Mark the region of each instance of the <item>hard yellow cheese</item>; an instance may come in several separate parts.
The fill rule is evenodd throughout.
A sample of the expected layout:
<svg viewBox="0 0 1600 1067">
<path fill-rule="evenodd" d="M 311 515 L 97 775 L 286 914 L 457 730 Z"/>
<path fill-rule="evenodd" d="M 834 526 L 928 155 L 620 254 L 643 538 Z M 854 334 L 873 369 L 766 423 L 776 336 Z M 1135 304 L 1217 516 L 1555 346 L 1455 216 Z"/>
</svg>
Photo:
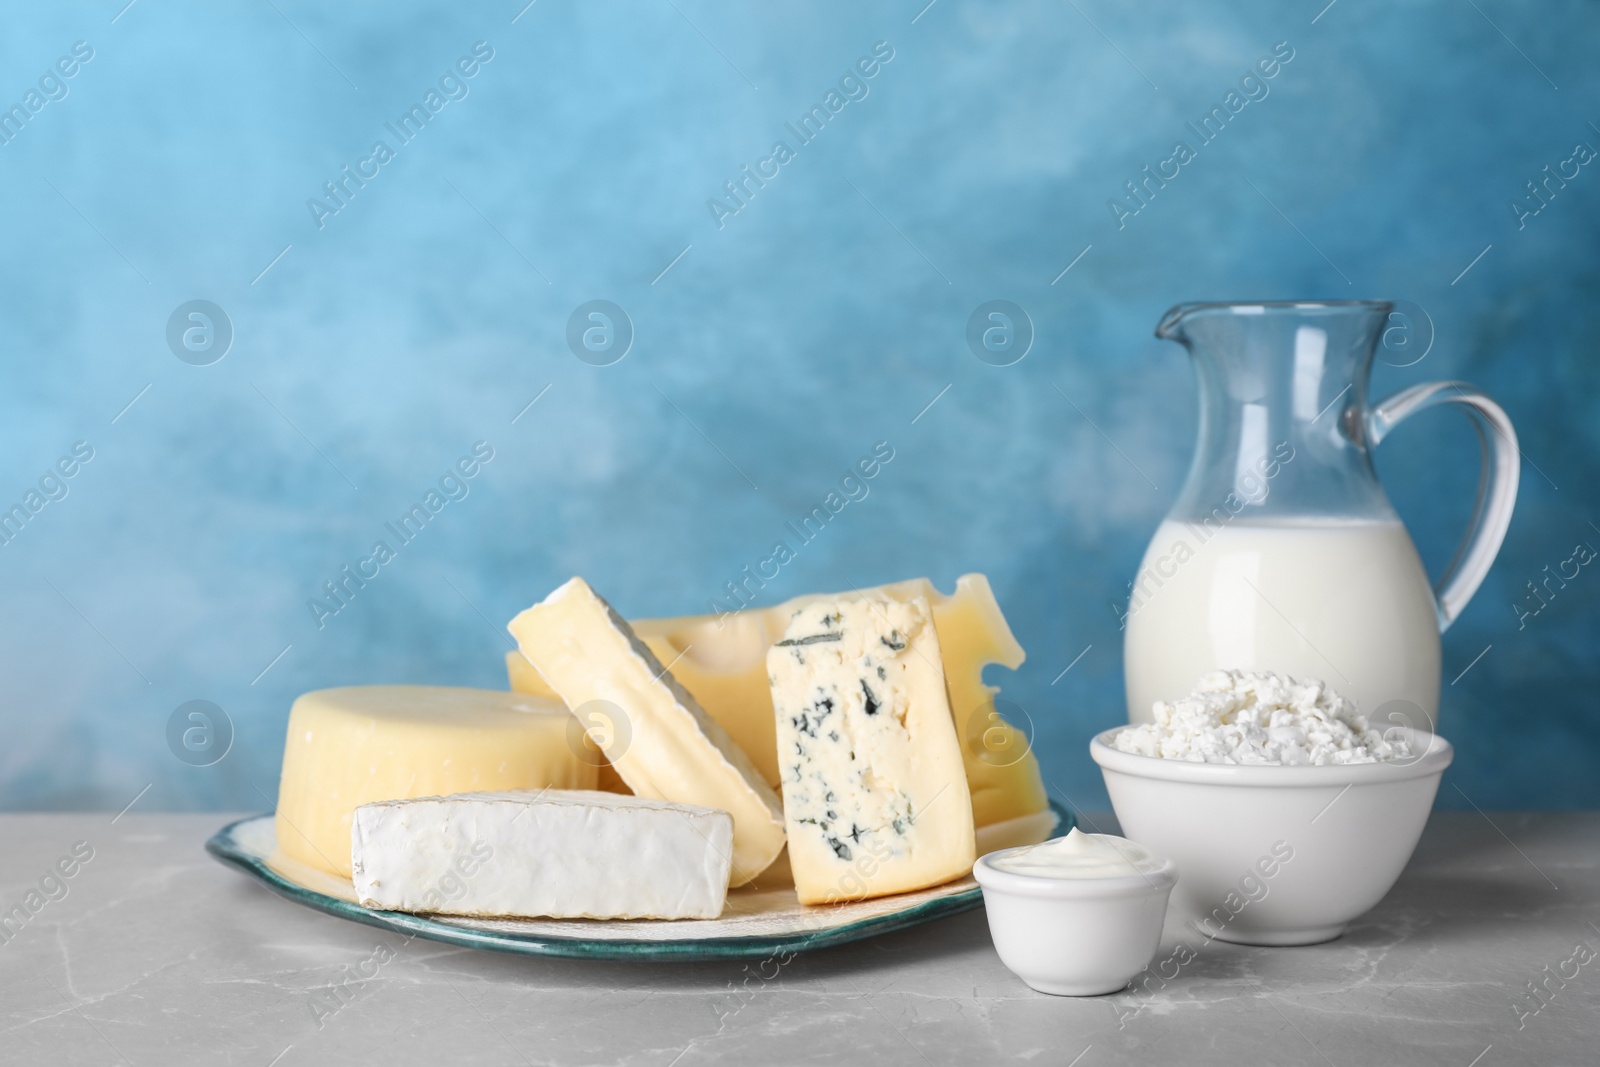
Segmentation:
<svg viewBox="0 0 1600 1067">
<path fill-rule="evenodd" d="M 877 594 L 811 603 L 799 611 L 768 655 L 790 862 L 799 900 L 807 904 L 870 898 L 939 884 L 967 874 L 976 858 L 974 828 L 961 751 L 947 697 L 939 641 L 924 597 L 902 601 Z"/>
<path fill-rule="evenodd" d="M 982 671 L 991 663 L 1015 669 L 1025 660 L 983 574 L 968 574 L 958 579 L 954 593 L 942 594 L 928 579 L 916 579 L 860 591 L 904 601 L 923 596 L 928 601 L 943 654 L 949 695 L 963 756 L 979 838 L 991 849 L 1046 839 L 1054 825 L 1039 770 L 1026 736 L 995 712 L 994 697 L 999 689 L 983 684 Z M 632 624 L 636 634 L 708 712 L 749 755 L 771 786 L 780 782 L 766 652 L 781 637 L 795 612 L 810 603 L 838 599 L 852 594 L 806 595 L 772 607 L 750 609 L 720 618 L 710 615 L 640 620 Z M 512 689 L 554 698 L 555 694 L 518 652 L 506 655 Z"/>
<path fill-rule="evenodd" d="M 351 814 L 365 803 L 468 792 L 531 789 L 594 789 L 596 777 L 593 754 L 586 757 L 580 735 L 571 731 L 571 714 L 558 702 L 507 692 L 446 687 L 394 685 L 335 688 L 307 693 L 296 700 L 290 714 L 275 823 L 279 849 L 290 858 L 343 877 L 351 877 Z"/>
<path fill-rule="evenodd" d="M 746 884 L 772 863 L 784 846 L 783 815 L 777 796 L 741 748 L 636 635 L 624 620 L 580 578 L 574 578 L 513 620 L 508 627 L 528 661 L 588 729 L 591 737 L 635 795 L 726 811 L 734 818 L 731 886 Z"/>
</svg>

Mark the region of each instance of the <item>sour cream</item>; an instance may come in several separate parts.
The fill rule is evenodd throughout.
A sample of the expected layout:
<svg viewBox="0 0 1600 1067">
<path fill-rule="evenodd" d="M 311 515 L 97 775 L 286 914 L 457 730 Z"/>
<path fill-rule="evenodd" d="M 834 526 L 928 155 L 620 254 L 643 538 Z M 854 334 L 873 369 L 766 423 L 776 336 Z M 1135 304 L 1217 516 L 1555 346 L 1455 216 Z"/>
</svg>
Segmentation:
<svg viewBox="0 0 1600 1067">
<path fill-rule="evenodd" d="M 990 858 L 988 862 L 995 869 L 1012 873 L 1058 879 L 1080 879 L 1111 878 L 1153 873 L 1164 865 L 1164 859 L 1135 843 L 1121 837 L 1101 834 L 1086 834 L 1074 828 L 1068 835 L 1035 845 L 1008 850 Z"/>
</svg>

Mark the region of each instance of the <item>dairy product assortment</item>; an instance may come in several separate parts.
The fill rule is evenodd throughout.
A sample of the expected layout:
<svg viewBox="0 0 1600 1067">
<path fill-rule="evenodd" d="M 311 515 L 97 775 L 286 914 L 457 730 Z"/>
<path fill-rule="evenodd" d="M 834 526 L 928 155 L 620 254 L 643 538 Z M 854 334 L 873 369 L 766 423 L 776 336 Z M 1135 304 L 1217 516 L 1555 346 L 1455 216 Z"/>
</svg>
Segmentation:
<svg viewBox="0 0 1600 1067">
<path fill-rule="evenodd" d="M 923 579 L 837 595 L 813 595 L 719 619 L 705 616 L 629 622 L 581 578 L 572 578 L 507 624 L 518 648 L 506 658 L 511 692 L 428 686 L 355 686 L 307 693 L 291 709 L 275 831 L 282 856 L 347 880 L 361 906 L 383 910 L 494 919 L 701 920 L 720 918 L 741 886 L 789 887 L 800 906 L 826 906 L 936 887 L 976 872 L 1011 939 L 1025 943 L 1029 908 L 1070 944 L 1104 942 L 1113 911 L 1131 939 L 1115 955 L 1117 974 L 1152 934 L 1178 874 L 1173 864 L 1135 841 L 1075 830 L 1055 840 L 1039 769 L 1023 735 L 1000 716 L 981 671 L 991 662 L 1016 667 L 1023 657 L 982 575 L 967 575 L 948 596 Z M 1154 701 L 1151 718 L 1107 736 L 1114 749 L 1159 761 L 1315 767 L 1403 761 L 1413 754 L 1409 735 L 1375 731 L 1356 705 L 1322 682 L 1263 671 L 1206 671 L 1188 693 Z M 1107 991 L 1111 978 L 1053 981 L 1028 962 L 1025 977 L 1045 992 Z M 1002 951 L 1008 963 L 1029 953 L 1020 944 Z"/>
<path fill-rule="evenodd" d="M 1368 452 L 1402 418 L 1433 405 L 1437 382 L 1364 409 L 1367 368 L 1388 303 L 1355 301 L 1179 305 L 1156 330 L 1195 355 L 1203 403 L 1197 452 L 1181 496 L 1147 548 L 1120 618 L 1129 724 L 1090 741 L 1121 824 L 1136 840 L 1076 831 L 1046 842 L 1056 823 L 1028 737 L 1004 716 L 983 670 L 1025 660 L 984 576 L 965 574 L 947 594 L 924 578 L 711 615 L 628 620 L 577 576 L 510 620 L 509 693 L 426 686 L 360 686 L 304 694 L 291 709 L 275 830 L 280 857 L 342 879 L 365 908 L 495 919 L 678 921 L 750 916 L 776 891 L 787 915 L 907 893 L 976 878 L 1001 958 L 1037 990 L 1072 995 L 1113 992 L 1151 958 L 1171 896 L 1223 940 L 1278 945 L 1326 941 L 1389 890 L 1410 853 L 1453 750 L 1433 733 L 1440 686 L 1440 635 L 1478 586 L 1504 533 L 1516 491 L 1515 435 L 1497 405 L 1452 383 L 1447 400 L 1466 402 L 1497 428 L 1474 528 L 1437 593 L 1374 475 Z"/>
<path fill-rule="evenodd" d="M 988 663 L 1019 664 L 1023 657 L 982 575 L 966 575 L 947 596 L 922 579 L 837 595 L 813 595 L 732 616 L 647 620 L 631 625 L 581 578 L 574 578 L 509 622 L 519 650 L 507 657 L 512 693 L 426 686 L 358 686 L 307 693 L 292 708 L 275 826 L 281 856 L 347 880 L 365 908 L 486 918 L 711 919 L 723 914 L 729 893 L 762 878 L 763 892 L 789 884 L 804 906 L 864 900 L 942 884 L 968 875 L 984 839 L 995 848 L 1041 841 L 1055 824 L 1027 739 L 999 716 L 981 674 Z"/>
<path fill-rule="evenodd" d="M 1398 732 L 1391 740 L 1373 728 L 1355 706 L 1318 680 L 1305 680 L 1277 674 L 1226 670 L 1206 673 L 1187 697 L 1154 703 L 1155 722 L 1131 726 L 1118 732 L 1111 743 L 1118 750 L 1141 755 L 1193 762 L 1237 764 L 1325 765 L 1369 763 L 1411 757 L 1411 743 Z"/>
</svg>

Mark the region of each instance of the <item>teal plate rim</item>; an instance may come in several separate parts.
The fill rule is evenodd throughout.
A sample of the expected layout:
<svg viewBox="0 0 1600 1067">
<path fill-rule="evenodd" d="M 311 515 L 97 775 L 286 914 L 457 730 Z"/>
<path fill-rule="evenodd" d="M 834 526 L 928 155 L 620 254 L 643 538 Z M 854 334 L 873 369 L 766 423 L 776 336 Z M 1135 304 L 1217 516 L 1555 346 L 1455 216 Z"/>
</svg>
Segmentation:
<svg viewBox="0 0 1600 1067">
<path fill-rule="evenodd" d="M 237 827 L 271 815 L 267 813 L 236 820 L 217 831 L 205 844 L 205 850 L 221 862 L 241 870 L 278 895 L 303 906 L 347 920 L 445 944 L 520 955 L 578 959 L 687 961 L 765 957 L 775 954 L 805 952 L 845 944 L 921 925 L 936 919 L 976 909 L 982 902 L 981 889 L 976 887 L 956 895 L 929 900 L 894 913 L 864 919 L 834 928 L 791 935 L 760 935 L 670 941 L 603 940 L 478 930 L 406 913 L 373 910 L 305 888 L 283 877 L 238 843 L 233 833 Z M 1058 817 L 1057 835 L 1071 830 L 1078 822 L 1069 810 L 1052 799 L 1048 803 Z"/>
</svg>

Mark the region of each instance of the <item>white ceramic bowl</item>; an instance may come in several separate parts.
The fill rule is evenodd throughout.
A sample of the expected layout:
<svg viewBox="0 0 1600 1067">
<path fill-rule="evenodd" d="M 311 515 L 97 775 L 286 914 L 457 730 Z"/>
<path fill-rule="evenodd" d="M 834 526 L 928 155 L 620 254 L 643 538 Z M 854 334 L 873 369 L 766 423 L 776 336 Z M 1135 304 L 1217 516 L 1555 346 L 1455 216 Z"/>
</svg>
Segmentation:
<svg viewBox="0 0 1600 1067">
<path fill-rule="evenodd" d="M 1158 946 L 1170 892 L 1178 879 L 1178 869 L 1169 858 L 1152 873 L 1102 878 L 1053 878 L 996 869 L 990 861 L 1015 850 L 1005 850 L 980 857 L 972 870 L 982 889 L 992 939 L 1003 963 L 1035 990 L 1053 995 L 1091 996 L 1117 992 L 1148 965 Z"/>
<path fill-rule="evenodd" d="M 1453 759 L 1453 746 L 1435 734 L 1404 728 L 1415 756 L 1402 760 L 1339 766 L 1245 766 L 1186 762 L 1120 752 L 1108 744 L 1120 727 L 1100 734 L 1090 743 L 1091 756 L 1100 767 L 1124 836 L 1174 860 L 1182 874 L 1171 898 L 1175 914 L 1214 938 L 1256 945 L 1309 945 L 1338 937 L 1350 921 L 1373 907 L 1395 883 L 1417 844 L 1444 772 Z"/>
</svg>

